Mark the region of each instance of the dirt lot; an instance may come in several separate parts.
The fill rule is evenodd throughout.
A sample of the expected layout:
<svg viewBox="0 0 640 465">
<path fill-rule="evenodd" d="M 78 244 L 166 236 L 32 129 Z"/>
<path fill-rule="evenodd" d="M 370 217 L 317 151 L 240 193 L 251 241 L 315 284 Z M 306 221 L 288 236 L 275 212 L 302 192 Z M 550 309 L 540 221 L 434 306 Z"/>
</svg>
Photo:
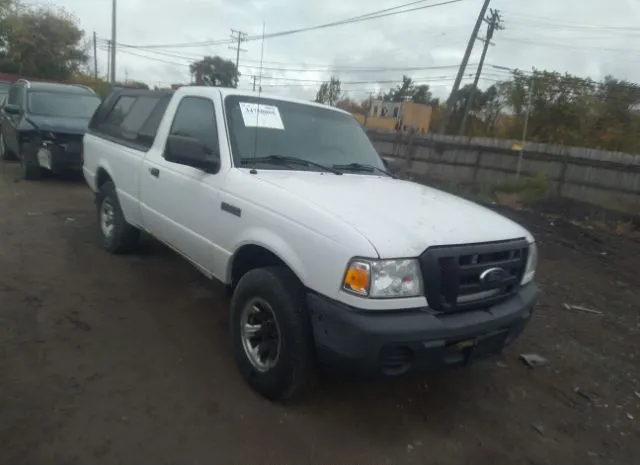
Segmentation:
<svg viewBox="0 0 640 465">
<path fill-rule="evenodd" d="M 640 243 L 525 213 L 513 214 L 539 238 L 542 257 L 538 275 L 543 292 L 534 320 L 520 340 L 505 352 L 503 359 L 426 378 L 370 385 L 325 378 L 307 398 L 288 406 L 272 404 L 254 395 L 239 378 L 228 349 L 226 298 L 187 264 L 166 249 L 152 243 L 136 256 L 114 257 L 102 252 L 96 244 L 94 209 L 90 192 L 84 183 L 51 179 L 37 183 L 19 182 L 17 165 L 0 165 L 0 464 L 93 464 L 332 463 L 395 464 L 637 464 L 640 456 L 640 274 Z M 549 359 L 549 366 L 529 369 L 517 359 L 523 352 L 539 354 Z M 564 309 L 563 303 L 583 305 L 603 312 L 602 316 Z"/>
</svg>

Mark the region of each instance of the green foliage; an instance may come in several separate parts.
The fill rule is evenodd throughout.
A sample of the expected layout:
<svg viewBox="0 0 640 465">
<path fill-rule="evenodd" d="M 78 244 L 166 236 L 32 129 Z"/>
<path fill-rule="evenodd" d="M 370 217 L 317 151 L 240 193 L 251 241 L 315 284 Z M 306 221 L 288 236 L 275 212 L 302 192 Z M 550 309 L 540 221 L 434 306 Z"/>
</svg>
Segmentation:
<svg viewBox="0 0 640 465">
<path fill-rule="evenodd" d="M 149 86 L 145 83 L 137 81 L 129 80 L 130 81 L 120 82 L 116 82 L 116 87 L 120 87 L 134 89 L 140 89 L 149 90 Z"/>
<path fill-rule="evenodd" d="M 214 86 L 221 87 L 226 87 L 237 88 L 238 82 L 241 74 L 236 67 L 234 62 L 225 59 L 218 56 L 205 56 L 203 59 L 195 62 L 190 65 L 190 71 L 198 79 L 200 75 L 206 80 L 210 81 Z M 197 84 L 203 84 L 201 81 Z"/>
<path fill-rule="evenodd" d="M 315 102 L 324 104 L 332 106 L 336 106 L 342 98 L 341 83 L 339 79 L 335 77 L 331 77 L 330 81 L 323 82 L 320 87 L 316 95 Z"/>
<path fill-rule="evenodd" d="M 516 179 L 496 185 L 492 189 L 494 193 L 499 192 L 513 194 L 518 194 L 524 200 L 529 202 L 544 199 L 548 194 L 549 183 L 546 176 L 542 174 L 539 174 L 534 177 L 524 177 L 516 180 Z"/>
<path fill-rule="evenodd" d="M 88 58 L 83 41 L 85 33 L 78 27 L 76 19 L 62 9 L 48 6 L 23 7 L 16 2 L 8 0 L 0 0 L 0 71 L 51 80 L 66 80 L 79 71 L 86 63 Z"/>
<path fill-rule="evenodd" d="M 440 100 L 433 98 L 429 85 L 415 85 L 413 81 L 409 76 L 403 75 L 402 80 L 402 84 L 382 95 L 382 99 L 386 101 L 399 102 L 410 100 L 414 102 L 429 105 L 438 106 Z"/>
<path fill-rule="evenodd" d="M 76 84 L 80 84 L 85 85 L 91 88 L 101 97 L 105 97 L 110 92 L 111 88 L 110 84 L 102 79 L 94 77 L 94 76 L 82 73 L 77 73 L 70 78 L 69 82 Z"/>
</svg>

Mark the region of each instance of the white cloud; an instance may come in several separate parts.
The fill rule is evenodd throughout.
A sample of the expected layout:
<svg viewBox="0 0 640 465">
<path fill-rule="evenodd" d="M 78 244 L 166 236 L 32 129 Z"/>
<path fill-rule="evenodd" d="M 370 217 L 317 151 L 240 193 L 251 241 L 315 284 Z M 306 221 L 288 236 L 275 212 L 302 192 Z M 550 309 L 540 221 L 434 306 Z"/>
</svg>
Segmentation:
<svg viewBox="0 0 640 465">
<path fill-rule="evenodd" d="M 344 81 L 376 81 L 401 80 L 402 71 L 367 72 L 343 69 L 348 67 L 391 68 L 441 66 L 459 63 L 482 0 L 464 0 L 459 3 L 358 23 L 266 40 L 263 80 L 266 90 L 312 99 L 319 83 L 302 81 L 324 80 L 331 75 L 330 67 L 341 68 L 334 73 Z M 506 29 L 497 33 L 487 58 L 489 64 L 525 69 L 549 69 L 597 78 L 612 74 L 617 77 L 640 81 L 640 60 L 632 53 L 640 47 L 640 30 L 636 30 L 640 13 L 640 8 L 634 0 L 541 0 L 532 3 L 521 0 L 494 0 L 491 6 L 502 11 Z M 227 39 L 231 28 L 243 30 L 251 35 L 261 34 L 263 20 L 268 33 L 338 20 L 401 4 L 404 0 L 325 0 L 316 3 L 286 0 L 119 0 L 117 41 L 128 44 L 160 44 Z M 132 79 L 163 85 L 187 80 L 189 59 L 213 53 L 235 60 L 235 52 L 224 45 L 205 47 L 164 49 L 156 53 L 122 48 L 117 57 L 117 77 L 122 80 L 126 74 Z M 110 39 L 111 0 L 57 0 L 56 4 L 75 14 L 89 37 L 95 29 L 101 39 Z M 405 72 L 418 80 L 424 79 L 441 98 L 449 91 L 456 69 L 448 68 Z M 253 85 L 249 75 L 257 73 L 260 59 L 260 41 L 242 44 L 248 51 L 240 55 L 241 87 L 249 89 Z M 354 98 L 365 98 L 368 92 L 379 88 L 386 89 L 393 84 L 344 84 Z M 106 75 L 107 51 L 99 51 L 99 68 Z M 502 74 L 488 67 L 484 86 Z M 477 61 L 481 45 L 478 41 L 471 62 Z M 607 29 L 603 26 L 616 26 L 620 29 Z M 466 73 L 475 72 L 471 66 Z"/>
</svg>

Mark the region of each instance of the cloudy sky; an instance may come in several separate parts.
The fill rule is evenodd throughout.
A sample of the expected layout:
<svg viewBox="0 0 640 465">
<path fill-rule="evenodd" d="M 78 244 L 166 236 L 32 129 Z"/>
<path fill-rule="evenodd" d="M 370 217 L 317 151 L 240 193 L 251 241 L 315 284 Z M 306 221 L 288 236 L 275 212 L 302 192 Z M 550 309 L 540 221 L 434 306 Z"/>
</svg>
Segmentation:
<svg viewBox="0 0 640 465">
<path fill-rule="evenodd" d="M 332 75 L 339 76 L 349 96 L 363 100 L 371 91 L 386 90 L 407 73 L 417 82 L 429 84 L 436 95 L 442 97 L 448 93 L 483 0 L 461 0 L 455 3 L 344 25 L 268 39 L 264 43 L 263 90 L 312 99 L 321 81 Z M 228 39 L 232 28 L 254 36 L 260 35 L 264 22 L 267 34 L 337 21 L 401 5 L 411 0 L 323 0 L 319 2 L 286 0 L 118 0 L 118 42 L 135 47 L 119 47 L 117 59 L 117 79 L 129 78 L 163 86 L 178 82 L 189 82 L 188 63 L 204 55 L 218 55 L 235 60 L 235 51 L 220 42 Z M 640 3 L 635 0 L 492 0 L 491 7 L 501 11 L 506 29 L 495 34 L 481 86 L 487 86 L 504 76 L 506 72 L 491 66 L 526 69 L 536 68 L 560 71 L 597 79 L 607 74 L 640 82 Z M 107 73 L 107 52 L 102 44 L 111 34 L 111 0 L 59 0 L 52 2 L 74 14 L 89 38 L 95 30 L 98 37 L 98 62 L 101 74 Z M 240 54 L 241 88 L 252 88 L 251 76 L 259 73 L 261 42 L 254 39 L 241 45 L 247 51 Z M 478 41 L 469 64 L 477 63 L 482 43 Z M 178 43 L 213 42 L 206 46 L 174 47 Z M 439 3 L 446 0 L 424 0 L 407 8 Z M 475 71 L 475 66 L 468 66 L 467 74 Z"/>
</svg>

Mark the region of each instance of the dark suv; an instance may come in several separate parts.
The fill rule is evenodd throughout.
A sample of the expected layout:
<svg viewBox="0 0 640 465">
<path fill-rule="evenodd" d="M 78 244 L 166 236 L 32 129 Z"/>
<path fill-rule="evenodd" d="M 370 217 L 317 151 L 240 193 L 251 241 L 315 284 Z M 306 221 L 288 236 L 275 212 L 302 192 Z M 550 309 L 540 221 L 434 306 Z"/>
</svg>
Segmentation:
<svg viewBox="0 0 640 465">
<path fill-rule="evenodd" d="M 101 101 L 89 86 L 58 84 L 19 80 L 10 87 L 0 120 L 0 159 L 9 159 L 16 155 L 22 164 L 23 178 L 31 180 L 40 178 L 45 170 L 56 172 L 82 171 L 82 139 L 93 113 Z"/>
</svg>

